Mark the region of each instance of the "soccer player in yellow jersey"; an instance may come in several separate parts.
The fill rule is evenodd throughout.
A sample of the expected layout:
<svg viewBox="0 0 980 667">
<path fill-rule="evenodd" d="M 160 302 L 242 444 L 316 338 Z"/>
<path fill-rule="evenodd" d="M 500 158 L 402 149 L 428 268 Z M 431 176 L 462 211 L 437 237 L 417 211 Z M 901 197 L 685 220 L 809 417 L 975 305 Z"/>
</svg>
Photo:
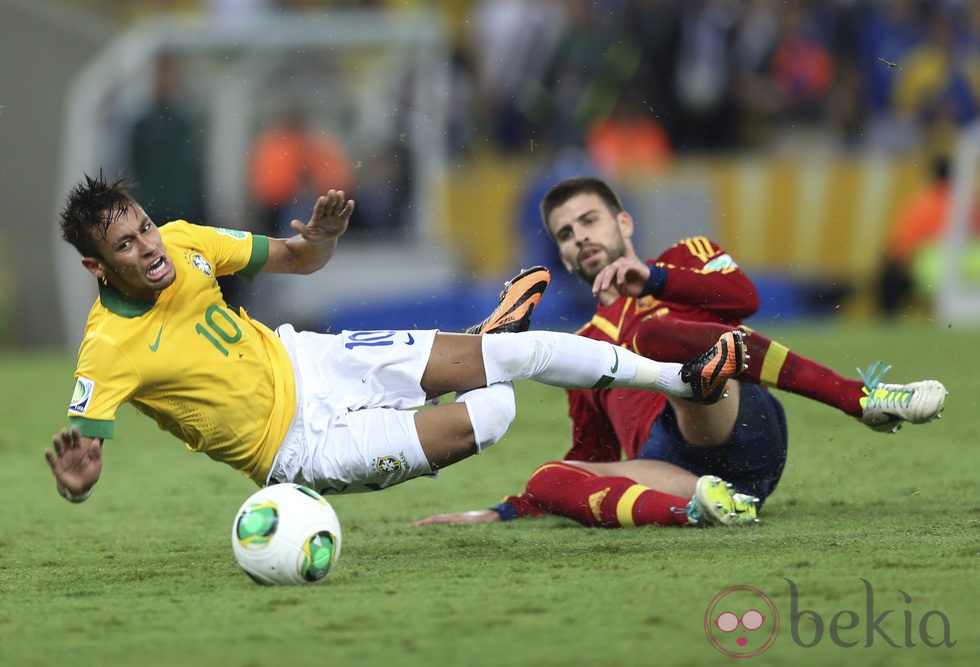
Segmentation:
<svg viewBox="0 0 980 667">
<path fill-rule="evenodd" d="M 99 281 L 99 295 L 89 315 L 75 373 L 75 390 L 68 409 L 69 427 L 59 430 L 45 454 L 61 495 L 75 503 L 88 497 L 103 471 L 103 441 L 115 436 L 114 419 L 118 407 L 127 401 L 193 449 L 234 467 L 259 485 L 291 481 L 328 493 L 380 489 L 450 465 L 500 440 L 516 413 L 512 379 L 530 379 L 562 388 L 633 387 L 699 400 L 712 400 L 742 367 L 741 338 L 728 332 L 726 340 L 686 364 L 661 364 L 611 344 L 564 333 L 526 330 L 530 313 L 550 280 L 546 269 L 533 269 L 505 290 L 495 313 L 479 326 L 477 335 L 418 330 L 347 331 L 337 334 L 298 332 L 286 323 L 274 332 L 242 311 L 234 312 L 223 299 L 215 277 L 232 273 L 253 278 L 259 271 L 303 274 L 319 270 L 332 257 L 354 211 L 354 202 L 333 189 L 316 200 L 309 222 L 293 221 L 294 237 L 281 239 L 201 226 L 178 220 L 158 228 L 130 193 L 125 179 L 108 182 L 102 176 L 86 178 L 71 191 L 61 215 L 61 235 L 81 253 L 83 266 Z M 411 410 L 452 391 L 456 401 L 419 410 Z"/>
</svg>

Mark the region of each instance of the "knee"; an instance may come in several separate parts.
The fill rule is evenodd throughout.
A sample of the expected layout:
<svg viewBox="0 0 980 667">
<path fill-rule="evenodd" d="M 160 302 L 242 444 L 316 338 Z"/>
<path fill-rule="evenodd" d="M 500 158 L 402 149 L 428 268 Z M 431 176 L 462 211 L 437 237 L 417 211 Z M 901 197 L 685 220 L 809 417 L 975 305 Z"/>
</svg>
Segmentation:
<svg viewBox="0 0 980 667">
<path fill-rule="evenodd" d="M 482 348 L 487 382 L 492 386 L 497 383 L 519 379 L 533 379 L 545 368 L 549 366 L 558 346 L 558 338 L 553 332 L 535 331 L 528 331 L 519 333 L 501 333 L 482 337 Z"/>
<path fill-rule="evenodd" d="M 673 318 L 650 316 L 645 318 L 637 329 L 632 344 L 632 349 L 639 354 L 653 358 L 660 358 L 666 343 L 673 344 L 676 334 Z"/>
<path fill-rule="evenodd" d="M 563 486 L 563 482 L 569 479 L 577 479 L 575 466 L 565 461 L 550 461 L 540 466 L 532 473 L 525 487 L 525 494 L 530 498 L 537 500 L 546 500 L 556 486 Z"/>
<path fill-rule="evenodd" d="M 509 426 L 516 416 L 516 404 L 512 385 L 508 383 L 498 383 L 461 394 L 456 401 L 463 402 L 466 406 L 475 437 L 477 451 L 481 451 L 500 440 L 505 434 Z"/>
</svg>

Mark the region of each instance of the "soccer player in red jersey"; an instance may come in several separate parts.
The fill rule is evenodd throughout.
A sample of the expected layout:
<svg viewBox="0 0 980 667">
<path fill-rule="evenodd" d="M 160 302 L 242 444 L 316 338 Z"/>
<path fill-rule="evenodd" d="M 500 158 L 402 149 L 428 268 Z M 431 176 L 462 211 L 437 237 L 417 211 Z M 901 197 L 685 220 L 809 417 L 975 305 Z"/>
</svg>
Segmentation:
<svg viewBox="0 0 980 667">
<path fill-rule="evenodd" d="M 778 484 L 787 456 L 787 426 L 782 406 L 768 388 L 774 387 L 811 398 L 853 416 L 876 431 L 895 432 L 903 422 L 922 423 L 940 416 L 947 391 L 940 382 L 929 380 L 902 385 L 881 383 L 885 369 L 876 363 L 859 379 L 847 378 L 744 326 L 744 340 L 731 339 L 731 349 L 723 349 L 724 338 L 716 345 L 715 354 L 745 353 L 746 368 L 714 402 L 698 403 L 654 393 L 615 388 L 568 390 L 573 442 L 563 461 L 548 462 L 535 471 L 522 494 L 510 496 L 491 510 L 439 515 L 420 520 L 417 524 L 497 521 L 547 513 L 563 515 L 590 526 L 679 525 L 703 523 L 698 507 L 687 502 L 703 479 L 725 480 L 749 501 L 757 499 L 760 505 Z M 542 219 L 556 244 L 564 266 L 590 284 L 599 305 L 591 321 L 577 334 L 611 343 L 659 360 L 688 359 L 752 315 L 760 305 L 754 285 L 725 250 L 705 237 L 684 238 L 650 262 L 641 261 L 632 244 L 634 221 L 607 183 L 588 176 L 561 181 L 547 193 L 541 204 Z"/>
</svg>

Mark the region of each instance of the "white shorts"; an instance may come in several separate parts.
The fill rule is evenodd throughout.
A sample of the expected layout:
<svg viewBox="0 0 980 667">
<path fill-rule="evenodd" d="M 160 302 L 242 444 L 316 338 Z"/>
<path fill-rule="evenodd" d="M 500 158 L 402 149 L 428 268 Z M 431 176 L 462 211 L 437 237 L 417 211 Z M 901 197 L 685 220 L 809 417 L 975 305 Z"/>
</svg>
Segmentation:
<svg viewBox="0 0 980 667">
<path fill-rule="evenodd" d="M 411 409 L 422 406 L 427 398 L 419 384 L 431 352 L 436 330 L 372 331 L 344 331 L 340 334 L 296 332 L 290 324 L 279 326 L 277 332 L 293 364 L 296 386 L 297 407 L 293 420 L 273 463 L 267 483 L 296 482 L 325 493 L 344 493 L 379 490 L 432 472 L 420 444 Z"/>
</svg>

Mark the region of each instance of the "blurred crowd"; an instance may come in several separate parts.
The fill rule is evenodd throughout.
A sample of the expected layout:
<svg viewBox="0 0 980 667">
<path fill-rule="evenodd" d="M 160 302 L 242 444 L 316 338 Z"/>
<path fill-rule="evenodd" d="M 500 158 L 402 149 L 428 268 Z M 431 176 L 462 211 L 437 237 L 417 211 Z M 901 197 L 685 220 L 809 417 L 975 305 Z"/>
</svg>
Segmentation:
<svg viewBox="0 0 980 667">
<path fill-rule="evenodd" d="M 405 9 L 428 7 L 444 11 L 453 43 L 452 142 L 458 153 L 486 146 L 510 152 L 569 146 L 589 147 L 602 163 L 655 167 L 679 152 L 795 148 L 797 137 L 844 149 L 925 149 L 933 153 L 948 151 L 956 129 L 976 118 L 980 107 L 980 3 L 967 0 L 587 0 L 200 0 L 153 0 L 140 4 L 144 11 L 197 11 L 216 21 L 246 21 L 266 13 L 376 8 Z"/>
<path fill-rule="evenodd" d="M 521 152 L 530 142 L 603 146 L 599 153 L 613 159 L 622 136 L 637 137 L 645 153 L 635 156 L 652 162 L 670 152 L 777 149 L 801 137 L 839 148 L 948 150 L 956 129 L 976 118 L 980 103 L 980 2 L 927 0 L 622 0 L 598 2 L 588 0 L 488 0 L 476 3 L 459 42 L 461 66 L 472 76 L 477 122 L 498 145 Z"/>
<path fill-rule="evenodd" d="M 572 148 L 608 178 L 655 172 L 683 154 L 759 151 L 810 154 L 815 151 L 910 152 L 926 157 L 922 164 L 947 164 L 960 130 L 980 115 L 980 2 L 973 0 L 146 0 L 140 3 L 106 3 L 103 9 L 125 22 L 150 14 L 191 14 L 217 24 L 243 23 L 290 12 L 435 9 L 442 13 L 451 46 L 450 85 L 446 95 L 449 143 L 455 161 L 487 150 L 506 156 L 558 156 Z M 299 100 L 285 100 L 282 110 L 256 131 L 248 168 L 249 192 L 265 233 L 279 234 L 313 194 L 332 186 L 354 191 L 363 204 L 361 232 L 398 231 L 409 217 L 411 173 L 402 143 L 394 139 L 357 154 L 376 156 L 363 170 L 350 163 L 352 136 L 339 127 L 329 127 L 308 116 Z M 191 149 L 200 145 L 173 80 L 166 53 L 157 71 L 155 101 L 132 128 L 128 150 L 129 164 L 148 204 L 203 221 L 207 212 L 195 210 L 193 201 L 201 202 L 200 167 Z M 950 197 L 943 177 L 925 220 L 895 221 L 894 237 L 908 239 L 900 250 L 886 252 L 880 289 L 883 311 L 894 312 L 909 298 L 913 257 L 923 245 L 938 238 Z M 405 96 L 384 113 L 401 123 L 411 102 Z"/>
</svg>

